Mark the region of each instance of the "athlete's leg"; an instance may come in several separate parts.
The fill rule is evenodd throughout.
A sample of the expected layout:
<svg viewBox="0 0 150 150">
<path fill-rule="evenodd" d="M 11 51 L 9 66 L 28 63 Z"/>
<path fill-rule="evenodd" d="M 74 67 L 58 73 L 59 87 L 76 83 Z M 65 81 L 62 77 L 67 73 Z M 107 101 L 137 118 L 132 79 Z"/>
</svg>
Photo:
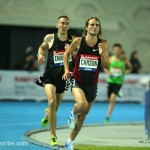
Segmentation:
<svg viewBox="0 0 150 150">
<path fill-rule="evenodd" d="M 88 103 L 88 105 L 85 111 L 81 113 L 78 114 L 75 128 L 73 129 L 70 135 L 70 139 L 73 140 L 75 139 L 79 132 L 82 127 L 84 121 L 86 117 L 86 116 L 90 110 L 92 105 L 92 101 L 91 103 Z"/>
<path fill-rule="evenodd" d="M 47 126 L 48 122 L 48 108 L 49 107 L 45 108 L 45 115 L 42 119 L 41 121 L 41 125 L 44 127 Z M 56 113 L 57 111 L 59 106 L 64 95 L 64 92 L 60 94 L 56 94 L 56 103 L 57 101 L 56 106 Z M 55 121 L 57 125 L 57 114 L 56 116 L 56 121 Z"/>
<path fill-rule="evenodd" d="M 76 115 L 77 114 L 85 111 L 87 107 L 88 103 L 85 97 L 85 95 L 82 89 L 78 88 L 79 87 L 76 87 L 72 88 L 72 93 L 76 102 L 73 109 L 73 114 Z"/>
<path fill-rule="evenodd" d="M 115 93 L 111 93 L 109 100 L 109 104 L 108 109 L 107 116 L 109 119 L 111 115 L 115 104 L 115 99 L 117 95 Z"/>
<path fill-rule="evenodd" d="M 108 92 L 107 90 L 108 94 L 107 92 L 109 98 L 108 101 L 109 101 L 107 114 L 105 119 L 104 122 L 104 123 L 108 123 L 109 121 L 109 119 L 113 110 L 115 102 L 116 95 L 114 91 L 115 91 L 116 87 L 116 85 L 112 83 L 109 83 L 108 86 Z"/>
<path fill-rule="evenodd" d="M 86 101 L 85 95 L 83 91 L 83 90 L 78 87 L 74 87 L 73 89 L 72 87 L 72 92 L 74 97 L 76 101 L 76 102 L 72 110 L 71 111 L 70 115 L 68 119 L 68 125 L 70 129 L 74 129 L 76 124 L 76 122 L 77 114 L 85 111 L 88 104 L 87 99 Z"/>
<path fill-rule="evenodd" d="M 62 94 L 56 94 L 56 102 L 57 100 L 56 108 L 56 112 L 58 112 L 57 111 L 61 102 L 64 95 L 64 93 L 60 93 Z M 55 121 L 55 125 L 54 128 L 55 126 L 55 130 L 56 132 L 57 119 L 57 113 L 56 114 L 56 117 L 53 119 L 55 119 L 54 123 Z"/>
<path fill-rule="evenodd" d="M 51 135 L 57 136 L 56 135 L 56 126 L 55 128 L 56 122 L 56 106 L 57 106 L 56 102 L 55 98 L 56 100 L 56 93 L 55 95 L 56 91 L 56 87 L 54 85 L 50 84 L 45 84 L 47 85 L 44 85 L 46 96 L 47 94 L 48 102 L 48 110 L 47 112 L 48 118 L 50 125 L 50 129 Z"/>
<path fill-rule="evenodd" d="M 111 115 L 114 108 L 115 102 L 115 100 L 118 95 L 118 93 L 122 85 L 118 84 L 109 84 L 108 90 L 109 102 L 108 110 L 106 120 L 105 118 L 105 123 L 108 123 L 109 121 L 109 119 Z"/>
<path fill-rule="evenodd" d="M 57 103 L 56 108 L 56 113 L 62 100 L 64 95 L 64 92 L 60 94 L 56 94 L 56 99 Z"/>
<path fill-rule="evenodd" d="M 89 102 L 84 112 L 80 113 L 78 113 L 77 121 L 75 127 L 71 132 L 69 138 L 66 143 L 65 146 L 65 148 L 69 150 L 73 150 L 74 149 L 73 142 L 76 137 L 77 136 L 79 132 L 82 127 L 84 121 L 86 117 L 86 116 L 90 110 L 90 109 L 92 105 L 92 101 L 90 104 Z"/>
</svg>

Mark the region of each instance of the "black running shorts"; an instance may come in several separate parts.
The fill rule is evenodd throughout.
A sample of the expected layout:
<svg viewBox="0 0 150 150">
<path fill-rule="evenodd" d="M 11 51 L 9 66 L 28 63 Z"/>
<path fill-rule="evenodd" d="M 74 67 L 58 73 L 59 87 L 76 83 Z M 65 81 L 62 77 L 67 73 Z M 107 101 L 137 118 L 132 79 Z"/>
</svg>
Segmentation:
<svg viewBox="0 0 150 150">
<path fill-rule="evenodd" d="M 107 92 L 109 98 L 112 93 L 113 93 L 117 95 L 118 95 L 119 91 L 121 88 L 122 84 L 108 83 L 108 94 Z"/>
<path fill-rule="evenodd" d="M 59 94 L 63 93 L 65 90 L 66 85 L 66 81 L 61 79 L 62 78 L 58 79 L 49 74 L 48 71 L 45 71 L 38 79 L 36 82 L 36 84 L 43 87 L 43 84 L 51 84 L 55 86 L 56 88 L 56 93 Z"/>
<path fill-rule="evenodd" d="M 78 83 L 75 79 L 72 79 L 72 84 L 71 89 L 74 88 L 78 88 L 82 89 L 85 94 L 85 96 L 87 100 L 89 103 L 94 101 L 97 95 L 97 84 L 91 85 L 82 85 Z"/>
</svg>

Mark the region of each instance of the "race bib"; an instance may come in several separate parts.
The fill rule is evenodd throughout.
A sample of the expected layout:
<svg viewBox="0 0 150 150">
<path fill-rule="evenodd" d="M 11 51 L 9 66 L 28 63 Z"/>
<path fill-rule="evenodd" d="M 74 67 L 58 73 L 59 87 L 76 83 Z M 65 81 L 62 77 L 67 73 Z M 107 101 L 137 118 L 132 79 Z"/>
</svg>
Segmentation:
<svg viewBox="0 0 150 150">
<path fill-rule="evenodd" d="M 54 62 L 54 66 L 60 66 L 64 65 L 64 55 L 63 57 L 65 50 L 58 50 L 53 52 Z M 72 57 L 70 54 L 69 61 L 70 63 L 72 61 Z"/>
<path fill-rule="evenodd" d="M 110 72 L 112 73 L 112 76 L 117 77 L 121 77 L 122 75 L 122 70 L 119 68 L 111 68 Z"/>
<path fill-rule="evenodd" d="M 82 54 L 81 55 L 80 60 L 79 69 L 83 71 L 91 71 L 95 72 L 96 71 L 98 66 L 99 56 L 90 55 Z"/>
</svg>

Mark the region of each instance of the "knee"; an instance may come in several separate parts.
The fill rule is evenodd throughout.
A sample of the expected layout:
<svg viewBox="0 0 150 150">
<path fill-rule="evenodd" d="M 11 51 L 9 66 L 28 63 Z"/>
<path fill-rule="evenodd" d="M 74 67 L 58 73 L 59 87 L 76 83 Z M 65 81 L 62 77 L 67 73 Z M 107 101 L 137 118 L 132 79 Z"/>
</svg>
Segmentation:
<svg viewBox="0 0 150 150">
<path fill-rule="evenodd" d="M 78 120 L 84 121 L 85 119 L 87 114 L 83 113 L 79 113 L 81 114 L 78 114 Z"/>
<path fill-rule="evenodd" d="M 78 109 L 82 112 L 86 110 L 87 104 L 86 102 L 81 102 L 79 103 L 78 104 Z"/>
<path fill-rule="evenodd" d="M 56 111 L 56 102 L 54 98 L 52 98 L 48 100 L 48 105 L 50 109 L 55 109 Z"/>
</svg>

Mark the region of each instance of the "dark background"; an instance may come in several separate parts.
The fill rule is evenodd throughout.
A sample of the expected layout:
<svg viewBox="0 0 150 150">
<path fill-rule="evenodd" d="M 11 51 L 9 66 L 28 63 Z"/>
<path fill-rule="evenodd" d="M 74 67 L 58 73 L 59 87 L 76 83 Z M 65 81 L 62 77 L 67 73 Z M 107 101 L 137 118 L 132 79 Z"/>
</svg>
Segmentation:
<svg viewBox="0 0 150 150">
<path fill-rule="evenodd" d="M 36 56 L 38 48 L 42 42 L 44 37 L 46 34 L 55 33 L 57 32 L 57 29 L 55 28 L 30 27 L 26 27 L 20 26 L 22 27 L 16 26 L 0 26 L 0 53 L 1 57 L 0 62 L 0 69 L 8 70 L 12 70 L 19 61 L 24 58 L 25 54 L 25 51 L 28 46 L 32 46 Z M 68 33 L 72 35 L 79 36 L 81 35 L 82 31 L 83 30 L 77 29 L 70 29 Z"/>
</svg>

